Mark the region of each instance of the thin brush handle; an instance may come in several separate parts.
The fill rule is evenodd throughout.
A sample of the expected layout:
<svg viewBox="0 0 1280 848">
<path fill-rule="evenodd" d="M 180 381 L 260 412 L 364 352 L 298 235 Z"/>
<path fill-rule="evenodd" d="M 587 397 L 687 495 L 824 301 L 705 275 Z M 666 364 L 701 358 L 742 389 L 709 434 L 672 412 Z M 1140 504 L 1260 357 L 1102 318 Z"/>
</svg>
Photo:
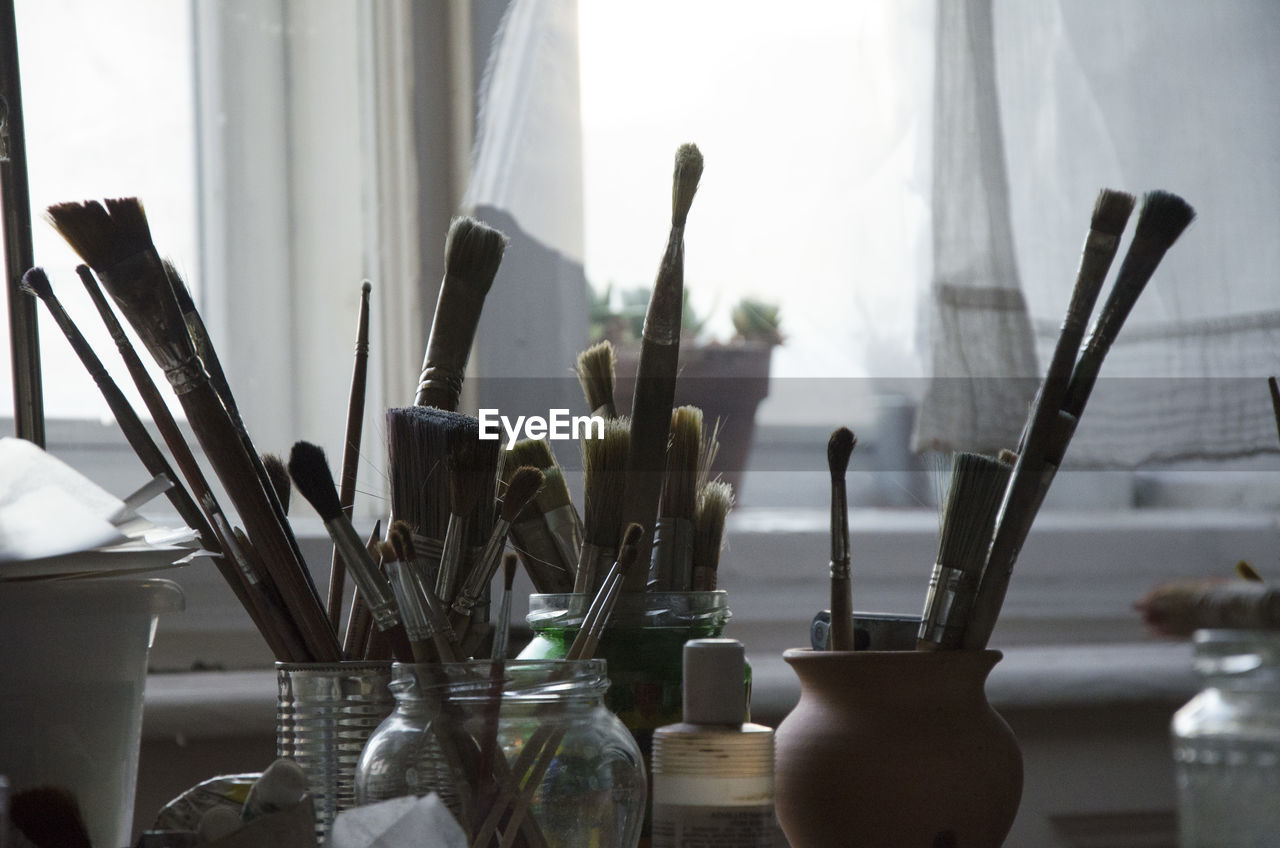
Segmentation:
<svg viewBox="0 0 1280 848">
<path fill-rule="evenodd" d="M 234 563 L 244 578 L 253 616 L 255 611 L 262 617 L 262 623 L 258 627 L 275 656 L 286 662 L 305 662 L 309 656 L 306 647 L 278 600 L 273 599 L 261 582 L 250 577 L 262 572 L 262 564 L 250 541 L 239 528 L 231 528 L 222 514 L 214 515 L 215 524 L 225 540 L 226 557 Z"/>
<path fill-rule="evenodd" d="M 844 478 L 842 474 L 838 479 L 832 479 L 831 509 L 830 613 L 831 619 L 831 649 L 837 651 L 853 651 L 854 644 L 853 612 L 849 539 L 847 495 Z"/>
<path fill-rule="evenodd" d="M 371 284 L 367 280 L 362 284 L 352 378 L 350 387 L 339 495 L 339 500 L 345 514 L 351 518 L 355 498 L 365 401 L 369 350 L 369 309 Z M 327 612 L 332 626 L 337 629 L 341 612 L 345 579 L 345 563 L 335 547 L 331 557 L 327 602 Z"/>
<path fill-rule="evenodd" d="M 502 563 L 502 557 L 511 523 L 499 518 L 495 523 L 490 535 L 477 558 L 474 566 L 463 581 L 455 599 L 451 606 L 451 621 L 455 627 L 459 627 L 462 620 L 470 616 L 472 608 L 478 603 L 485 589 Z"/>
<path fill-rule="evenodd" d="M 147 431 L 144 425 L 97 355 L 55 295 L 47 291 L 41 298 L 49 312 L 100 391 L 130 445 L 149 473 L 154 476 L 163 474 L 173 482 L 166 495 L 184 521 L 200 535 L 203 544 L 218 552 L 218 540 L 204 515 Z"/>
<path fill-rule="evenodd" d="M 455 596 L 465 557 L 464 543 L 468 530 L 469 520 L 467 516 L 451 513 L 442 545 L 443 550 L 441 556 L 440 566 L 436 576 L 435 595 L 446 605 L 451 604 Z"/>
<path fill-rule="evenodd" d="M 0 200 L 3 204 L 3 235 L 16 435 L 41 447 L 45 446 L 45 431 L 37 307 L 17 288 L 22 276 L 33 264 L 32 223 L 19 66 L 15 5 L 13 0 L 4 0 L 0 7 L 0 105 L 6 113 L 0 123 Z"/>
<path fill-rule="evenodd" d="M 513 592 L 504 588 L 497 622 L 495 626 L 493 642 L 491 648 L 491 658 L 494 662 L 505 660 L 508 646 Z"/>
<path fill-rule="evenodd" d="M 368 629 L 372 622 L 372 618 L 362 596 L 357 587 L 354 591 L 348 618 L 343 648 L 345 656 L 349 659 L 354 659 L 364 656 L 365 640 Z"/>
</svg>

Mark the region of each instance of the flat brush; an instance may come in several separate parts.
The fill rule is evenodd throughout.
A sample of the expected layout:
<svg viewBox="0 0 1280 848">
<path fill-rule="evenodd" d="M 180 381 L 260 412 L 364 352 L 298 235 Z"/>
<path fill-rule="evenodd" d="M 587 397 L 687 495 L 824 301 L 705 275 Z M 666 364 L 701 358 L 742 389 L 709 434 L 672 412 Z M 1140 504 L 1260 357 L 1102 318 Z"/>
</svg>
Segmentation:
<svg viewBox="0 0 1280 848">
<path fill-rule="evenodd" d="M 474 219 L 459 216 L 451 222 L 444 248 L 445 271 L 436 305 L 424 360 L 414 402 L 415 406 L 431 406 L 450 411 L 457 410 L 466 365 L 485 298 L 497 273 L 507 241 L 502 233 Z"/>
<path fill-rule="evenodd" d="M 355 499 L 365 402 L 369 348 L 369 311 L 371 284 L 367 280 L 362 283 L 352 377 L 349 395 L 339 493 L 340 502 L 347 516 L 351 518 Z M 336 629 L 340 615 L 345 585 L 345 570 L 343 561 L 335 548 L 331 557 L 326 609 L 332 626 Z"/>
<path fill-rule="evenodd" d="M 1014 470 L 963 643 L 966 649 L 984 649 L 996 624 L 1015 562 L 1034 519 L 1066 451 L 1099 374 L 1103 362 L 1131 310 L 1169 248 L 1194 219 L 1194 210 L 1182 199 L 1168 192 L 1154 191 L 1144 195 L 1133 238 L 1113 286 L 1073 370 L 1061 404 L 1047 424 L 1043 450 L 1036 450 L 1029 434 L 1027 449 L 1021 451 Z"/>
<path fill-rule="evenodd" d="M 917 642 L 917 650 L 955 649 L 959 647 L 985 562 L 988 546 L 1012 470 L 1011 466 L 980 454 L 961 452 L 954 457 L 948 495 L 946 499 L 938 554 L 931 577 Z"/>
<path fill-rule="evenodd" d="M 303 638 L 313 661 L 327 662 L 339 660 L 341 653 L 292 532 L 265 480 L 255 453 L 247 449 L 196 355 L 164 267 L 152 243 L 144 211 L 135 197 L 97 202 L 59 204 L 48 208 L 49 219 L 75 251 L 92 267 L 166 375 L 185 410 L 191 426 L 231 498 Z"/>
<path fill-rule="evenodd" d="M 657 591 L 688 591 L 692 588 L 693 552 L 693 520 L 695 515 L 700 454 L 703 440 L 702 413 L 697 407 L 683 406 L 674 410 L 671 417 L 671 433 L 666 462 L 666 473 L 660 505 L 659 516 L 654 532 L 653 553 L 649 588 Z"/>
<path fill-rule="evenodd" d="M 692 586 L 693 591 L 711 591 L 716 589 L 719 561 L 724 542 L 724 533 L 728 514 L 734 503 L 734 492 L 731 484 L 720 480 L 713 480 L 702 486 L 698 493 L 694 519 Z"/>
<path fill-rule="evenodd" d="M 581 442 L 584 474 L 584 541 L 576 568 L 574 592 L 585 595 L 597 591 L 608 565 L 616 558 L 616 548 L 623 528 L 624 486 L 630 478 L 627 472 L 631 436 L 629 419 L 624 417 L 605 421 L 603 438 L 585 439 Z"/>
<path fill-rule="evenodd" d="M 831 535 L 830 586 L 831 645 L 833 651 L 854 651 L 853 612 L 851 585 L 851 564 L 848 522 L 848 508 L 845 477 L 849 461 L 857 440 L 853 432 L 847 426 L 835 430 L 829 439 L 827 450 L 828 465 L 831 478 Z"/>
<path fill-rule="evenodd" d="M 538 593 L 565 593 L 573 591 L 573 579 L 582 545 L 582 523 L 574 506 L 561 468 L 547 441 L 525 439 L 517 442 L 507 453 L 504 465 L 504 476 L 508 479 L 518 467 L 529 466 L 541 469 L 544 475 L 543 485 L 512 526 L 510 537 Z"/>
<path fill-rule="evenodd" d="M 618 417 L 614 397 L 616 373 L 615 349 L 609 340 L 603 340 L 579 354 L 575 366 L 575 370 L 584 394 L 587 404 L 593 415 L 597 415 L 607 418 Z"/>
<path fill-rule="evenodd" d="M 197 532 L 206 548 L 216 553 L 219 549 L 218 540 L 204 515 L 147 431 L 143 423 L 54 293 L 50 281 L 42 268 L 34 267 L 24 274 L 21 285 L 23 291 L 41 300 L 99 389 L 126 438 L 148 472 L 154 476 L 163 474 L 173 482 L 166 495 L 187 525 Z"/>
<path fill-rule="evenodd" d="M 411 661 L 412 653 L 390 586 L 373 561 L 350 521 L 342 511 L 337 491 L 323 451 L 319 446 L 300 440 L 292 448 L 288 465 L 290 475 L 299 491 L 318 513 L 334 543 L 339 549 L 379 629 L 388 637 L 396 657 L 401 661 Z"/>
<path fill-rule="evenodd" d="M 626 489 L 620 523 L 638 523 L 651 532 L 658 512 L 678 367 L 683 305 L 683 239 L 686 220 L 703 168 L 702 156 L 695 145 L 685 143 L 676 153 L 673 183 L 673 202 L 671 228 L 645 318 L 632 406 L 631 440 L 627 464 Z M 647 570 L 642 568 L 629 572 L 626 591 L 637 592 L 646 590 Z M 640 542 L 638 556 L 642 563 L 649 563 L 652 539 L 647 535 Z"/>
<path fill-rule="evenodd" d="M 464 581 L 453 603 L 450 615 L 451 623 L 456 630 L 464 629 L 473 609 L 480 601 L 489 583 L 500 565 L 508 534 L 513 522 L 542 486 L 545 476 L 540 469 L 530 466 L 524 466 L 517 469 L 509 480 L 502 503 L 498 521 L 494 525 L 490 535 L 477 558 L 476 563 Z"/>
</svg>

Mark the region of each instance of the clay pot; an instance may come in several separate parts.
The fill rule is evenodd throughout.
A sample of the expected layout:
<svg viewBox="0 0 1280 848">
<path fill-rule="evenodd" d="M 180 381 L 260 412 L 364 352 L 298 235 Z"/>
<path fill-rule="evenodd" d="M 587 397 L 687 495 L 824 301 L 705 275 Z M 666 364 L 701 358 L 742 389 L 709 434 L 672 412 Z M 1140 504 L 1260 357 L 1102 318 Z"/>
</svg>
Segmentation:
<svg viewBox="0 0 1280 848">
<path fill-rule="evenodd" d="M 1023 775 L 1021 753 L 1012 731 L 986 700 L 983 682 L 1002 655 L 997 651 L 897 652 L 824 652 L 793 648 L 783 654 L 802 682 L 800 702 L 776 730 L 776 813 L 793 848 L 897 848 L 997 848 L 1012 825 L 1020 800 Z"/>
</svg>

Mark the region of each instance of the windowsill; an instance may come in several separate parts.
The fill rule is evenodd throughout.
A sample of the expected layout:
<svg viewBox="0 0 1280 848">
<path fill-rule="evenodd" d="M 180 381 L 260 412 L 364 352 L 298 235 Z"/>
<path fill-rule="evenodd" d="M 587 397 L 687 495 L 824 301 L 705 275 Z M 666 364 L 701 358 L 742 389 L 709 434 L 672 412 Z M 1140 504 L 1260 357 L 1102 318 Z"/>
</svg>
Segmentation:
<svg viewBox="0 0 1280 848">
<path fill-rule="evenodd" d="M 1189 644 L 1183 643 L 1011 648 L 993 671 L 987 685 L 988 698 L 997 710 L 1011 711 L 1098 708 L 1157 703 L 1175 706 L 1188 700 L 1196 689 Z M 154 674 L 149 677 L 145 697 L 143 737 L 150 740 L 169 739 L 187 740 L 273 736 L 275 731 L 276 677 L 272 670 Z M 791 710 L 799 695 L 799 683 L 780 656 L 753 654 L 753 713 L 757 719 L 774 724 Z"/>
</svg>

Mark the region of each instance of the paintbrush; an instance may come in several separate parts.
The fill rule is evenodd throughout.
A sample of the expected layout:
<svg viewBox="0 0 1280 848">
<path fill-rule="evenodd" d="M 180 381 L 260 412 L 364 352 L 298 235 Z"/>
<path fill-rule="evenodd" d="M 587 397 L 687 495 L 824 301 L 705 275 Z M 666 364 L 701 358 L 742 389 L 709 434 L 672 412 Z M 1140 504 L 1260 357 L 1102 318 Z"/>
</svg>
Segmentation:
<svg viewBox="0 0 1280 848">
<path fill-rule="evenodd" d="M 341 652 L 288 523 L 283 518 L 261 470 L 255 453 L 247 449 L 195 353 L 166 272 L 154 247 L 143 209 L 136 197 L 98 202 L 58 204 L 48 209 L 49 219 L 72 247 L 93 269 L 160 365 L 183 406 L 191 426 L 248 529 L 249 535 L 278 587 L 291 616 L 305 640 L 313 661 L 338 661 Z"/>
<path fill-rule="evenodd" d="M 700 470 L 699 461 L 703 444 L 702 411 L 694 406 L 683 406 L 674 410 L 671 417 L 671 435 L 667 454 L 665 478 L 657 523 L 654 532 L 653 554 L 649 589 L 659 591 L 688 591 L 692 588 L 693 550 L 693 521 L 696 509 L 697 485 Z"/>
<path fill-rule="evenodd" d="M 219 551 L 219 543 L 206 518 L 147 431 L 143 423 L 54 293 L 50 282 L 43 269 L 36 267 L 27 271 L 22 278 L 21 287 L 24 292 L 40 299 L 97 386 L 126 438 L 150 475 L 165 475 L 174 484 L 165 493 L 180 516 L 200 537 L 202 544 L 214 553 Z"/>
<path fill-rule="evenodd" d="M 390 540 L 378 544 L 378 558 L 381 569 L 386 576 L 396 600 L 398 611 L 411 647 L 414 663 L 441 661 L 432 652 L 432 629 L 427 618 L 425 601 L 418 596 L 417 584 L 407 563 L 401 560 L 396 547 Z"/>
<path fill-rule="evenodd" d="M 319 446 L 300 440 L 292 448 L 288 465 L 289 474 L 300 492 L 320 516 L 335 545 L 339 548 L 379 630 L 387 635 L 395 655 L 401 662 L 410 661 L 412 653 L 389 583 L 379 570 L 342 509 L 330 470 L 323 451 Z"/>
<path fill-rule="evenodd" d="M 849 461 L 857 441 L 853 432 L 848 427 L 841 427 L 832 433 L 827 446 L 828 465 L 831 478 L 831 545 L 830 580 L 831 651 L 850 651 L 854 650 L 853 611 L 851 585 L 851 564 L 848 523 L 848 508 L 845 477 Z"/>
<path fill-rule="evenodd" d="M 230 525 L 222 512 L 211 513 L 215 529 L 223 540 L 224 553 L 239 570 L 252 606 L 260 613 L 262 623 L 258 625 L 274 655 L 283 661 L 305 662 L 309 655 L 303 639 L 289 616 L 274 584 L 258 577 L 266 572 L 260 556 L 242 529 Z M 251 619 L 255 612 L 250 611 Z"/>
<path fill-rule="evenodd" d="M 411 567 L 401 567 L 399 573 L 400 591 L 413 600 L 415 617 L 421 622 L 422 631 L 433 643 L 436 653 L 435 661 L 450 662 L 458 660 L 459 637 L 450 624 L 446 607 L 430 587 L 422 580 L 419 572 Z M 389 529 L 389 539 L 400 563 L 407 564 L 415 563 L 417 557 L 411 528 L 403 521 L 395 521 Z"/>
<path fill-rule="evenodd" d="M 517 555 L 509 551 L 503 558 L 503 593 L 491 651 L 491 660 L 495 662 L 505 660 L 507 654 L 511 621 L 511 612 L 514 584 L 518 562 Z"/>
<path fill-rule="evenodd" d="M 470 848 L 487 848 L 503 825 L 500 846 L 512 846 L 521 830 L 532 797 L 556 753 L 565 730 L 544 724 L 533 731 L 502 783 L 484 819 L 471 837 Z M 590 659 L 620 594 L 628 571 L 633 570 L 638 559 L 638 547 L 644 528 L 632 522 L 622 534 L 619 554 L 592 600 L 566 657 L 570 661 Z M 503 821 L 509 808 L 511 814 Z"/>
<path fill-rule="evenodd" d="M 1166 252 L 1195 217 L 1194 210 L 1182 199 L 1168 192 L 1154 191 L 1144 196 L 1133 239 L 1117 273 L 1117 277 L 1072 372 L 1060 407 L 1044 425 L 1043 449 L 1037 449 L 1038 434 L 1028 433 L 1026 449 L 1020 450 L 962 645 L 967 649 L 984 649 L 997 621 L 1014 564 L 1040 506 L 1061 463 L 1098 376 L 1102 364 L 1132 308 Z"/>
<path fill-rule="evenodd" d="M 656 520 L 663 481 L 663 474 L 678 367 L 683 305 L 683 239 L 686 220 L 703 168 L 702 156 L 695 145 L 685 143 L 676 152 L 673 186 L 673 206 L 670 232 L 646 315 L 632 405 L 631 439 L 627 464 L 626 487 L 620 525 L 635 522 L 651 531 Z M 626 591 L 638 592 L 646 589 L 647 569 L 641 568 L 629 572 Z M 638 557 L 643 564 L 650 561 L 651 539 L 646 536 L 640 543 Z"/>
<path fill-rule="evenodd" d="M 586 595 L 595 592 L 604 576 L 603 572 L 616 557 L 615 547 L 621 538 L 624 485 L 630 478 L 627 472 L 631 436 L 629 419 L 624 417 L 605 421 L 603 438 L 584 439 L 581 443 L 584 475 L 584 539 L 575 574 L 574 593 Z"/>
<path fill-rule="evenodd" d="M 1275 376 L 1268 377 L 1268 385 L 1272 402 L 1273 414 L 1277 427 L 1278 434 L 1280 431 L 1280 384 Z"/>
<path fill-rule="evenodd" d="M 357 588 L 353 590 L 343 642 L 343 653 L 348 660 L 363 657 L 365 647 L 363 639 L 372 620 Z M 381 519 L 377 519 L 370 535 L 366 540 L 365 547 L 371 558 L 377 553 L 381 532 Z"/>
<path fill-rule="evenodd" d="M 715 480 L 706 483 L 699 490 L 694 517 L 692 587 L 693 591 L 710 591 L 716 589 L 719 561 L 724 542 L 724 532 L 728 514 L 734 503 L 734 493 L 732 485 L 725 481 Z"/>
<path fill-rule="evenodd" d="M 493 576 L 499 567 L 509 531 L 513 523 L 542 486 L 545 476 L 540 469 L 530 466 L 521 466 L 510 477 L 502 503 L 498 519 L 452 604 L 450 620 L 456 631 L 464 630 L 473 610 L 481 600 Z"/>
<path fill-rule="evenodd" d="M 277 455 L 273 453 L 263 453 L 260 457 L 263 466 L 272 489 L 284 512 L 287 516 L 289 510 L 291 490 L 290 479 L 284 461 Z"/>
<path fill-rule="evenodd" d="M 414 402 L 418 406 L 431 406 L 451 411 L 457 408 L 466 365 L 485 298 L 498 270 L 507 241 L 503 234 L 474 219 L 459 216 L 451 222 L 444 248 L 445 271 L 436 305 L 424 360 Z"/>
<path fill-rule="evenodd" d="M 545 473 L 542 487 L 513 524 L 510 533 L 513 545 L 524 564 L 536 591 L 540 593 L 564 593 L 573 591 L 573 577 L 582 545 L 582 524 L 571 498 L 563 473 L 547 441 L 525 439 L 515 443 L 507 453 L 504 464 L 504 476 L 508 479 L 516 468 L 527 466 L 539 468 Z"/>
<path fill-rule="evenodd" d="M 465 565 L 467 539 L 473 514 L 480 501 L 484 487 L 483 472 L 477 447 L 474 443 L 463 441 L 457 445 L 446 461 L 449 484 L 450 514 L 442 547 L 441 563 L 435 584 L 435 594 L 446 604 L 452 603 Z"/>
<path fill-rule="evenodd" d="M 1199 629 L 1280 630 L 1280 588 L 1255 581 L 1209 578 L 1198 580 L 1181 580 L 1160 585 L 1134 605 L 1141 614 L 1145 625 L 1165 636 L 1187 637 Z"/>
<path fill-rule="evenodd" d="M 586 399 L 587 406 L 593 414 L 608 418 L 618 417 L 614 400 L 615 382 L 615 350 L 610 340 L 603 340 L 579 354 L 576 363 L 575 369 Z"/>
<path fill-rule="evenodd" d="M 367 280 L 362 283 L 360 304 L 358 313 L 353 372 L 350 386 L 339 492 L 340 503 L 349 519 L 353 513 L 363 425 L 369 350 L 369 311 L 371 283 Z M 326 609 L 332 625 L 336 630 L 340 618 L 345 582 L 344 563 L 336 548 L 332 551 Z"/>
<path fill-rule="evenodd" d="M 949 492 L 946 499 L 938 554 L 931 577 L 917 642 L 917 650 L 955 649 L 959 647 L 978 584 L 997 516 L 1012 470 L 1010 465 L 980 454 L 959 452 L 953 458 Z"/>
</svg>

